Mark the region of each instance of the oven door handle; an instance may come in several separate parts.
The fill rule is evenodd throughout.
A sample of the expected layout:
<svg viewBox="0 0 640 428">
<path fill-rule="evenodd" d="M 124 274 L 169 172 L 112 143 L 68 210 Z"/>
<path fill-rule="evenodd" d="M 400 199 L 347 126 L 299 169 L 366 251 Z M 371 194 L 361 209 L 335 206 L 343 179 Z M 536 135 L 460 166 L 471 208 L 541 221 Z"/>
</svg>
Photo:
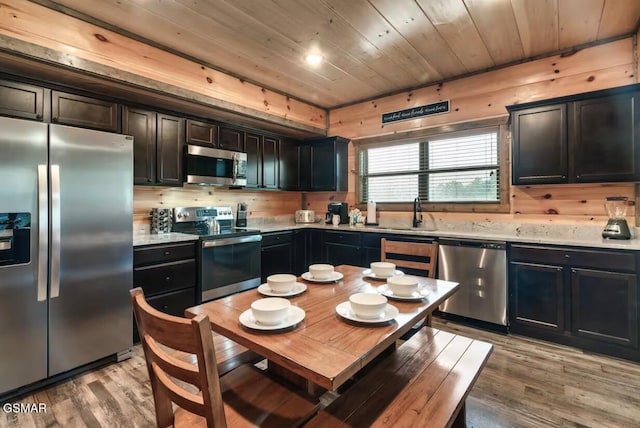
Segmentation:
<svg viewBox="0 0 640 428">
<path fill-rule="evenodd" d="M 221 246 L 247 243 L 254 242 L 258 242 L 262 240 L 262 235 L 247 235 L 249 236 L 235 237 L 225 239 L 221 239 L 202 241 L 202 248 L 205 248 Z"/>
</svg>

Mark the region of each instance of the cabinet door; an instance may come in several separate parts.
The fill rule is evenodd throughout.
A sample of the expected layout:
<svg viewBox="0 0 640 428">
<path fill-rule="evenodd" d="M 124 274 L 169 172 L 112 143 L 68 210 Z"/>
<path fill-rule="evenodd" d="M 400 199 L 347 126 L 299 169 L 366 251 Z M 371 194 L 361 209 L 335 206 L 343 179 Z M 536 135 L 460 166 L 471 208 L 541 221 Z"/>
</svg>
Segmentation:
<svg viewBox="0 0 640 428">
<path fill-rule="evenodd" d="M 577 182 L 632 181 L 638 177 L 638 151 L 634 142 L 636 129 L 635 109 L 639 108 L 633 105 L 638 95 L 634 94 L 626 94 L 615 96 L 605 97 L 579 101 L 570 104 L 572 111 L 572 133 L 570 137 L 571 167 L 571 175 Z"/>
<path fill-rule="evenodd" d="M 184 119 L 162 114 L 157 114 L 157 182 L 164 185 L 181 186 L 183 182 L 182 166 L 183 162 L 182 155 L 182 150 L 184 143 Z"/>
<path fill-rule="evenodd" d="M 293 273 L 293 246 L 291 242 L 280 244 L 261 248 L 261 273 L 262 283 L 266 282 L 266 278 L 270 275 L 280 273 Z"/>
<path fill-rule="evenodd" d="M 134 136 L 134 184 L 155 184 L 156 150 L 156 114 L 150 111 L 126 107 L 125 106 L 123 114 L 123 134 Z"/>
<path fill-rule="evenodd" d="M 561 334 L 565 331 L 564 294 L 564 272 L 562 267 L 538 264 L 511 262 L 511 274 L 509 300 L 509 307 L 511 326 L 512 331 L 517 332 L 523 327 L 525 331 L 536 330 Z"/>
<path fill-rule="evenodd" d="M 525 184 L 541 184 L 564 183 L 568 182 L 568 160 L 567 127 L 566 104 L 555 105 L 535 108 L 514 112 L 512 118 L 513 133 L 512 137 L 513 161 L 512 181 L 514 185 Z"/>
<path fill-rule="evenodd" d="M 5 80 L 0 80 L 0 115 L 26 119 L 43 121 L 44 88 Z"/>
<path fill-rule="evenodd" d="M 326 261 L 323 242 L 323 231 L 318 229 L 309 229 L 307 238 L 308 242 L 308 264 L 321 263 L 325 263 Z"/>
<path fill-rule="evenodd" d="M 262 187 L 270 189 L 277 189 L 279 184 L 279 158 L 278 154 L 279 150 L 279 140 L 271 137 L 264 137 L 262 141 Z"/>
<path fill-rule="evenodd" d="M 186 120 L 186 143 L 189 144 L 211 147 L 216 147 L 217 131 L 217 126 L 213 124 L 191 120 Z"/>
<path fill-rule="evenodd" d="M 112 132 L 120 132 L 119 111 L 119 107 L 117 103 L 71 94 L 56 91 L 52 91 L 52 116 L 51 121 L 55 123 L 88 128 Z"/>
<path fill-rule="evenodd" d="M 258 188 L 262 186 L 262 155 L 261 151 L 262 141 L 262 136 L 255 134 L 247 133 L 245 139 L 245 149 L 247 156 L 247 182 L 246 187 L 251 188 Z"/>
<path fill-rule="evenodd" d="M 611 343 L 633 348 L 638 348 L 638 284 L 636 275 L 575 268 L 572 271 L 572 333 L 589 342 Z"/>
<path fill-rule="evenodd" d="M 243 152 L 244 150 L 244 132 L 236 129 L 224 127 L 219 127 L 218 142 L 219 148 L 224 149 Z"/>
<path fill-rule="evenodd" d="M 336 168 L 336 159 L 335 146 L 333 141 L 317 141 L 310 144 L 310 190 L 315 191 L 336 191 Z"/>
<path fill-rule="evenodd" d="M 284 139 L 280 141 L 279 152 L 279 188 L 285 190 L 300 190 L 300 170 L 299 147 L 295 141 Z"/>
<path fill-rule="evenodd" d="M 325 242 L 325 258 L 328 264 L 339 265 L 344 264 L 356 266 L 360 266 L 362 262 L 360 252 L 360 247 L 356 246 L 339 244 L 329 242 Z"/>
<path fill-rule="evenodd" d="M 308 229 L 299 229 L 293 231 L 293 269 L 295 275 L 298 276 L 307 271 L 309 263 L 309 248 Z"/>
</svg>

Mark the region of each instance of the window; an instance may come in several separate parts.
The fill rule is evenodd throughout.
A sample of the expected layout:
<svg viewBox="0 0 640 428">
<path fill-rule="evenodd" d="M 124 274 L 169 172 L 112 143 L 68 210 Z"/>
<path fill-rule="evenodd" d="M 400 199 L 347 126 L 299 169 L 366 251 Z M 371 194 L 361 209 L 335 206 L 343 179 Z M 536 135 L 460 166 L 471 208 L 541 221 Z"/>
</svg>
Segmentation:
<svg viewBox="0 0 640 428">
<path fill-rule="evenodd" d="M 499 135 L 497 127 L 462 133 L 445 135 L 441 134 L 422 139 L 418 141 L 388 144 L 384 146 L 362 146 L 359 152 L 359 161 L 360 199 L 361 203 L 371 200 L 381 203 L 403 203 L 412 202 L 418 195 L 425 203 L 500 203 L 500 190 Z"/>
</svg>

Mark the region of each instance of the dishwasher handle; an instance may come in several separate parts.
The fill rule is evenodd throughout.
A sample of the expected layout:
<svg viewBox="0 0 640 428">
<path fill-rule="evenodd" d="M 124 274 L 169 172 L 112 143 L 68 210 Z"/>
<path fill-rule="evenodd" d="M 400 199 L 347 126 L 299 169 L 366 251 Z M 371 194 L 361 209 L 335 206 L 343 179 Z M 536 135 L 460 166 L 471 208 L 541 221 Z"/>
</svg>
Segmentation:
<svg viewBox="0 0 640 428">
<path fill-rule="evenodd" d="M 447 246 L 468 247 L 488 249 L 499 250 L 506 250 L 506 242 L 500 241 L 487 241 L 465 240 L 439 239 L 439 246 Z"/>
</svg>

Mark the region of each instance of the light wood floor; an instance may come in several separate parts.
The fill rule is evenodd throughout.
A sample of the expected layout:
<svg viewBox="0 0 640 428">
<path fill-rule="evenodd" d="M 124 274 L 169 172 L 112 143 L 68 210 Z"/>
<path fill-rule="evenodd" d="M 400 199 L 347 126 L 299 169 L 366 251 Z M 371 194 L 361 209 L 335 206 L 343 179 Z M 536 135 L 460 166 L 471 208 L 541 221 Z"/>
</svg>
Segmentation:
<svg viewBox="0 0 640 428">
<path fill-rule="evenodd" d="M 434 327 L 491 342 L 495 345 L 494 351 L 467 401 L 467 422 L 469 427 L 640 427 L 640 364 L 584 353 L 575 349 L 516 336 L 508 336 L 483 331 L 436 319 Z M 0 427 L 150 427 L 154 425 L 153 403 L 141 348 L 136 346 L 133 358 L 72 379 L 23 398 L 20 402 L 27 403 L 41 402 L 47 404 L 47 414 L 8 414 L 0 409 Z"/>
</svg>

